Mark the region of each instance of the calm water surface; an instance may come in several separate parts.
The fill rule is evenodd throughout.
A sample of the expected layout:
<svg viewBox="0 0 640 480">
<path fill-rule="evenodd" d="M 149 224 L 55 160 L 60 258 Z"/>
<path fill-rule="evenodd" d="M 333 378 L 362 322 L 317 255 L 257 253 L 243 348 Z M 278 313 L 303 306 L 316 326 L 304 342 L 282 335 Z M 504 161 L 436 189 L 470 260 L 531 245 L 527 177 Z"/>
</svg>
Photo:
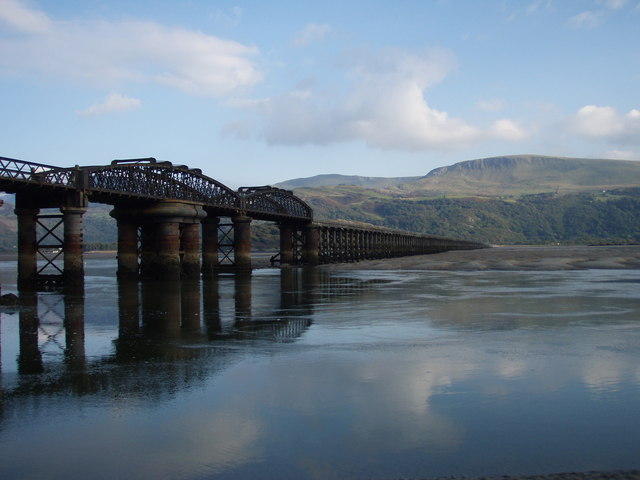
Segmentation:
<svg viewBox="0 0 640 480">
<path fill-rule="evenodd" d="M 258 270 L 250 277 L 221 276 L 213 281 L 178 284 L 116 284 L 114 260 L 89 258 L 84 296 L 43 293 L 25 298 L 22 310 L 1 309 L 0 479 L 245 479 L 335 479 L 497 475 L 640 468 L 640 271 L 486 272 L 346 272 Z M 0 261 L 3 293 L 15 291 L 15 263 Z"/>
</svg>

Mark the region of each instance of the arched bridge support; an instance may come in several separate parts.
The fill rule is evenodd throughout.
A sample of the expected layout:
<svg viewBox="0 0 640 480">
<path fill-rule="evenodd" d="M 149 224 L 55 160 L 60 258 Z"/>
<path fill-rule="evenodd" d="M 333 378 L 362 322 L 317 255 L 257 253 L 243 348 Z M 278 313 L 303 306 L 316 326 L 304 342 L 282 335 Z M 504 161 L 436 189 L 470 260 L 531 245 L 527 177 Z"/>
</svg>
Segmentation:
<svg viewBox="0 0 640 480">
<path fill-rule="evenodd" d="M 169 279 L 189 278 L 199 276 L 201 268 L 200 245 L 200 220 L 205 217 L 205 212 L 200 205 L 183 202 L 166 200 L 148 204 L 143 206 L 117 205 L 110 214 L 118 221 L 118 275 L 122 278 L 134 278 L 139 275 L 146 278 Z"/>
</svg>

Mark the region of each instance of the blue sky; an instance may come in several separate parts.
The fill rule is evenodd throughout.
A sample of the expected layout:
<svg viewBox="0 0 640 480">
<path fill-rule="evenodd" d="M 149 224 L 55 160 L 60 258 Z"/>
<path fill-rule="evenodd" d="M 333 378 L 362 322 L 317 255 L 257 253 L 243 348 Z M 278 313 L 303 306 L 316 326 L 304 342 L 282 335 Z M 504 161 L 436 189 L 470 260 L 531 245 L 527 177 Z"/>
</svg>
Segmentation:
<svg viewBox="0 0 640 480">
<path fill-rule="evenodd" d="M 422 176 L 434 168 L 476 158 L 525 153 L 580 157 L 640 160 L 640 0 L 546 0 L 298 1 L 128 0 L 0 0 L 0 155 L 63 166 L 107 163 L 115 158 L 153 157 L 203 169 L 204 173 L 232 186 L 269 184 L 288 179 L 327 173 L 372 176 Z"/>
</svg>

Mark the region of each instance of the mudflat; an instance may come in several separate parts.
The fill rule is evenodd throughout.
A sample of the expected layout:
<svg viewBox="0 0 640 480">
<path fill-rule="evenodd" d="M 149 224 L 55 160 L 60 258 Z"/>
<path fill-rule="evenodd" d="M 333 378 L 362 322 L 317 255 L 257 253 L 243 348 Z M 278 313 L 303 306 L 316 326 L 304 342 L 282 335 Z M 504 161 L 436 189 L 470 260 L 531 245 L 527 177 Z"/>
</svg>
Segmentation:
<svg viewBox="0 0 640 480">
<path fill-rule="evenodd" d="M 616 269 L 640 269 L 640 245 L 622 245 L 620 246 L 496 246 L 484 249 L 451 251 L 426 255 L 362 261 L 358 262 L 327 265 L 323 268 L 333 269 L 386 270 L 450 270 L 467 271 L 490 270 L 541 270 Z"/>
<path fill-rule="evenodd" d="M 458 480 L 640 480 L 640 470 L 629 470 L 627 471 L 621 471 L 599 472 L 595 471 L 587 472 L 576 472 L 560 473 L 544 475 L 512 476 L 507 475 L 498 477 L 484 477 L 476 478 L 466 477 L 456 479 Z M 455 477 L 445 477 L 431 480 L 455 480 Z"/>
</svg>

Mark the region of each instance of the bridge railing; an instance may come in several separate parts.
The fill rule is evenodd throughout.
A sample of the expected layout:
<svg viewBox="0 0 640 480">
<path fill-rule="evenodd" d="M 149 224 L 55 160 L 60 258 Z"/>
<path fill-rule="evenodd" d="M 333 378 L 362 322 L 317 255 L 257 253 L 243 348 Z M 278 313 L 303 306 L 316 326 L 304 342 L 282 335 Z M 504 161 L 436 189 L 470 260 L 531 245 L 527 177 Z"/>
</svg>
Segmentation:
<svg viewBox="0 0 640 480">
<path fill-rule="evenodd" d="M 253 214 L 261 214 L 264 220 L 270 216 L 281 218 L 285 217 L 294 218 L 306 223 L 311 221 L 313 217 L 313 210 L 308 204 L 297 197 L 291 191 L 269 186 L 262 186 L 260 187 L 241 187 L 238 191 L 241 198 L 242 205 L 242 209 Z"/>
<path fill-rule="evenodd" d="M 68 188 L 75 188 L 75 174 L 74 170 L 43 164 L 23 161 L 5 157 L 0 157 L 0 179 L 3 183 L 30 184 L 35 184 L 57 186 Z"/>
</svg>

